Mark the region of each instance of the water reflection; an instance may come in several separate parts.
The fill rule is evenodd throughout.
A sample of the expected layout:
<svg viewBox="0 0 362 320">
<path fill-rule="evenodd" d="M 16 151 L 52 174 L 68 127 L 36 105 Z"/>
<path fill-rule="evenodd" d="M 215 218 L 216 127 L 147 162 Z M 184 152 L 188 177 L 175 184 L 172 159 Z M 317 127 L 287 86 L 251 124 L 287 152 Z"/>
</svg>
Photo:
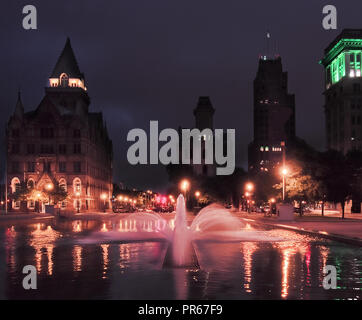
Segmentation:
<svg viewBox="0 0 362 320">
<path fill-rule="evenodd" d="M 35 253 L 34 258 L 36 268 L 38 273 L 41 273 L 42 269 L 42 264 L 43 256 L 45 255 L 47 262 L 46 269 L 48 274 L 51 275 L 53 274 L 53 256 L 54 244 L 56 240 L 60 237 L 60 233 L 56 231 L 49 225 L 48 226 L 44 224 L 38 223 L 34 229 L 30 234 L 31 236 L 29 243 L 29 245 L 35 249 Z"/>
<path fill-rule="evenodd" d="M 81 246 L 77 245 L 76 244 L 73 248 L 73 254 L 72 252 L 73 260 L 73 271 L 78 272 L 82 271 L 82 250 L 83 250 Z"/>
<path fill-rule="evenodd" d="M 0 249 L 4 254 L 6 264 L 4 288 L 5 298 L 88 298 L 92 297 L 122 299 L 248 299 L 253 298 L 276 299 L 359 299 L 362 286 L 362 254 L 361 249 L 335 242 L 310 237 L 283 230 L 270 230 L 271 235 L 287 239 L 280 242 L 247 242 L 221 243 L 199 241 L 194 245 L 201 269 L 169 269 L 162 267 L 168 244 L 164 241 L 99 243 L 82 245 L 77 239 L 90 232 L 97 231 L 110 232 L 114 230 L 124 229 L 132 230 L 144 226 L 130 220 L 126 225 L 124 221 L 79 221 L 55 221 L 51 223 L 23 224 L 0 226 Z M 34 264 L 37 269 L 39 282 L 43 289 L 31 293 L 20 290 L 18 284 L 23 277 L 21 270 L 25 264 Z M 337 290 L 324 290 L 322 286 L 323 276 L 323 268 L 328 264 L 335 265 L 338 271 Z M 150 224 L 143 227 L 146 229 L 162 228 L 162 225 Z M 61 286 L 62 290 L 53 290 Z"/>
</svg>

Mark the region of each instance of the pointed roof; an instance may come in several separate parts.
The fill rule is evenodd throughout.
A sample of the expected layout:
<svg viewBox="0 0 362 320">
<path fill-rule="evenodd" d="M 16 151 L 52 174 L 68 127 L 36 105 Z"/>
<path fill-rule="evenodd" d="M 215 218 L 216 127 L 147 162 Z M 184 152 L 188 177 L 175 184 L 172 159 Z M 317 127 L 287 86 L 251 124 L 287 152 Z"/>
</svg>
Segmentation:
<svg viewBox="0 0 362 320">
<path fill-rule="evenodd" d="M 14 115 L 20 117 L 20 118 L 22 117 L 24 113 L 24 109 L 23 104 L 21 99 L 21 95 L 20 90 L 18 93 L 18 97 L 17 102 L 15 108 Z"/>
<path fill-rule="evenodd" d="M 198 102 L 197 106 L 194 110 L 194 113 L 201 110 L 205 111 L 209 111 L 213 113 L 214 112 L 214 108 L 213 107 L 210 99 L 209 96 L 200 96 Z"/>
<path fill-rule="evenodd" d="M 66 43 L 62 52 L 57 62 L 51 75 L 51 78 L 59 78 L 62 73 L 66 73 L 69 77 L 82 79 L 83 78 L 83 74 L 81 73 L 71 45 L 69 37 L 68 37 L 66 41 Z"/>
</svg>

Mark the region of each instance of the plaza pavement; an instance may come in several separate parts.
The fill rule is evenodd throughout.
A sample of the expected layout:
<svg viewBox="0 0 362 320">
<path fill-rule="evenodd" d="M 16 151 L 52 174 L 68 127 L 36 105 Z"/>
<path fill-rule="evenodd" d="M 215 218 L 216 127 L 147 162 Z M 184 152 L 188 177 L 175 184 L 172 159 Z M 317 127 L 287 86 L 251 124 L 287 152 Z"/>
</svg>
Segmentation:
<svg viewBox="0 0 362 320">
<path fill-rule="evenodd" d="M 357 245 L 362 246 L 362 214 L 346 214 L 345 219 L 341 220 L 341 214 L 337 212 L 327 212 L 324 217 L 322 217 L 320 211 L 314 211 L 301 217 L 297 214 L 295 214 L 295 221 L 284 221 L 278 220 L 278 217 L 274 216 L 266 216 L 262 213 L 255 213 L 239 212 L 233 213 L 238 217 L 246 221 L 253 223 L 275 227 L 298 231 L 303 233 L 307 233 L 335 240 Z"/>
</svg>

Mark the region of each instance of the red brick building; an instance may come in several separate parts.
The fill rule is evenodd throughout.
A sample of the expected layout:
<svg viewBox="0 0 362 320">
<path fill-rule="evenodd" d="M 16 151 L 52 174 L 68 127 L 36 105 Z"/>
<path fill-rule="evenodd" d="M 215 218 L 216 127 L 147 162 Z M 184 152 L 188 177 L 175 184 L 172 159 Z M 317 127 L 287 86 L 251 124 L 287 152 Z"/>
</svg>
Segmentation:
<svg viewBox="0 0 362 320">
<path fill-rule="evenodd" d="M 98 211 L 110 206 L 110 200 L 112 193 L 112 142 L 108 136 L 107 129 L 101 113 L 88 112 L 90 101 L 85 84 L 84 76 L 80 71 L 69 39 L 67 39 L 65 46 L 49 79 L 49 84 L 45 89 L 45 96 L 35 110 L 28 112 L 24 112 L 24 108 L 19 94 L 14 113 L 8 121 L 6 132 L 7 146 L 7 180 L 8 194 L 15 192 L 18 183 L 26 182 L 29 187 L 39 191 L 38 195 L 39 199 L 29 199 L 26 205 L 28 209 L 44 208 L 44 204 L 53 203 L 52 199 L 40 199 L 40 192 L 47 187 L 52 188 L 58 185 L 65 189 L 68 194 L 68 198 L 59 204 L 62 209 L 73 211 Z M 12 201 L 11 209 L 20 209 L 21 203 Z"/>
</svg>

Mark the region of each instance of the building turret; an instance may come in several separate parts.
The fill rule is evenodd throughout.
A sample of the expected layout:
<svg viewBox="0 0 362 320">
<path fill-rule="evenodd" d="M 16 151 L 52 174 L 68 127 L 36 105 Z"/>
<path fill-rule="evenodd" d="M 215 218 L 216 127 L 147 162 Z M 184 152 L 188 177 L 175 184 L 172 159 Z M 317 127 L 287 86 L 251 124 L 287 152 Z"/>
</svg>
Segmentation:
<svg viewBox="0 0 362 320">
<path fill-rule="evenodd" d="M 213 116 L 215 112 L 215 110 L 212 105 L 209 97 L 207 96 L 200 96 L 198 102 L 197 106 L 194 110 L 195 122 L 195 127 L 200 130 L 202 130 L 206 128 L 213 129 Z"/>
</svg>

